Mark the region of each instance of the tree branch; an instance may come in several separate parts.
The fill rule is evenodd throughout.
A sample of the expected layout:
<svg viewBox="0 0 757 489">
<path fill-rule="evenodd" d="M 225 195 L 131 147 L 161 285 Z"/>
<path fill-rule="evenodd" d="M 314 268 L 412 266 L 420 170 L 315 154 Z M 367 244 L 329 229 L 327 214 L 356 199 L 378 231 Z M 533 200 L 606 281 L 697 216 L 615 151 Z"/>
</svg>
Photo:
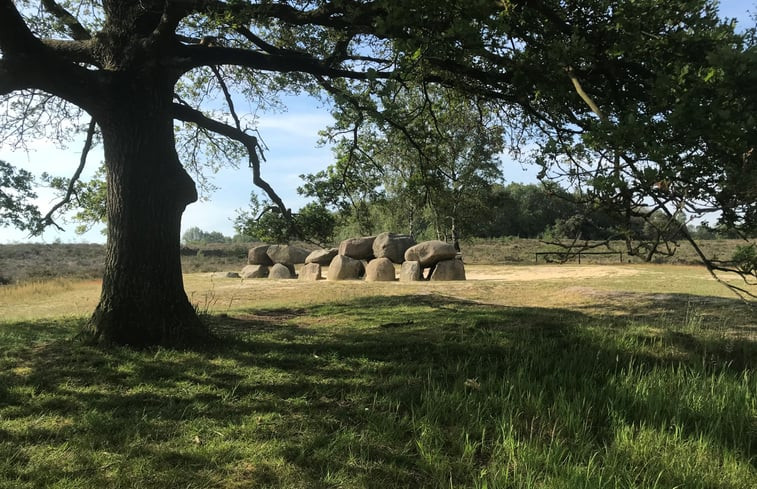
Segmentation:
<svg viewBox="0 0 757 489">
<path fill-rule="evenodd" d="M 13 56 L 17 54 L 28 53 L 41 47 L 40 42 L 29 29 L 22 17 L 11 0 L 0 0 L 0 50 L 5 58 Z"/>
<path fill-rule="evenodd" d="M 100 65 L 92 55 L 92 49 L 95 42 L 91 40 L 79 41 L 49 40 L 46 39 L 41 41 L 47 48 L 64 57 L 71 62 L 88 64 L 93 65 Z"/>
<path fill-rule="evenodd" d="M 711 276 L 718 282 L 730 290 L 741 299 L 746 300 L 747 296 L 757 300 L 757 294 L 728 282 L 720 277 L 717 272 L 734 273 L 745 279 L 745 274 L 741 271 L 734 268 L 724 267 L 718 265 L 706 255 L 699 245 L 685 226 L 682 226 L 681 231 L 686 241 L 691 245 Z M 666 215 L 671 219 L 675 218 L 673 212 L 665 206 L 659 194 L 655 192 L 646 184 L 642 184 L 645 188 L 646 192 L 655 202 Z M 637 168 L 633 161 L 623 155 L 623 159 L 640 182 L 644 182 L 641 170 Z"/>
<path fill-rule="evenodd" d="M 396 73 L 392 71 L 362 71 L 339 69 L 331 67 L 325 62 L 307 54 L 289 51 L 285 54 L 270 54 L 244 49 L 225 47 L 208 47 L 200 45 L 184 45 L 177 48 L 178 59 L 174 61 L 179 70 L 186 72 L 202 66 L 232 65 L 267 71 L 282 72 L 298 72 L 331 77 L 337 77 L 360 80 L 388 79 L 396 77 Z"/>
<path fill-rule="evenodd" d="M 581 98 L 589 107 L 599 118 L 602 122 L 606 122 L 607 118 L 599 108 L 592 98 L 583 90 L 582 86 L 576 76 L 572 67 L 567 67 L 565 70 L 569 77 L 576 91 Z"/>
<path fill-rule="evenodd" d="M 242 26 L 237 28 L 237 32 L 265 52 L 271 54 L 281 54 L 285 51 L 272 45 L 253 33 L 246 27 Z"/>
<path fill-rule="evenodd" d="M 72 14 L 54 0 L 40 0 L 45 9 L 61 21 L 65 25 L 69 28 L 72 38 L 79 41 L 91 40 L 92 36 Z"/>
<path fill-rule="evenodd" d="M 75 191 L 75 186 L 79 179 L 87 161 L 87 157 L 91 149 L 96 127 L 95 119 L 91 119 L 89 125 L 85 142 L 82 151 L 79 164 L 73 176 L 70 180 L 64 198 L 53 206 L 49 212 L 41 219 L 40 226 L 37 232 L 41 232 L 47 226 L 52 225 L 63 232 L 63 228 L 56 223 L 52 218 L 53 214 L 61 208 L 69 203 Z"/>
<path fill-rule="evenodd" d="M 219 67 L 215 66 L 211 66 L 211 69 L 215 76 L 224 94 L 225 99 L 229 108 L 229 112 L 234 120 L 237 130 L 242 131 L 240 120 L 236 112 L 232 97 L 228 87 L 223 77 Z"/>
<path fill-rule="evenodd" d="M 198 126 L 226 137 L 242 144 L 248 152 L 249 165 L 253 172 L 253 183 L 266 192 L 269 198 L 277 205 L 289 223 L 293 223 L 291 212 L 285 205 L 283 201 L 268 183 L 262 179 L 260 172 L 260 160 L 258 153 L 261 149 L 257 138 L 237 128 L 210 118 L 206 116 L 200 111 L 186 105 L 174 103 L 173 108 L 174 117 L 179 120 L 192 123 Z"/>
<path fill-rule="evenodd" d="M 98 97 L 91 92 L 96 84 L 88 82 L 95 75 L 77 64 L 83 62 L 92 62 L 86 54 L 87 41 L 51 41 L 49 46 L 33 35 L 11 0 L 0 0 L 0 62 L 0 95 L 28 88 L 36 88 L 70 101 L 83 108 L 89 107 L 92 100 Z"/>
</svg>

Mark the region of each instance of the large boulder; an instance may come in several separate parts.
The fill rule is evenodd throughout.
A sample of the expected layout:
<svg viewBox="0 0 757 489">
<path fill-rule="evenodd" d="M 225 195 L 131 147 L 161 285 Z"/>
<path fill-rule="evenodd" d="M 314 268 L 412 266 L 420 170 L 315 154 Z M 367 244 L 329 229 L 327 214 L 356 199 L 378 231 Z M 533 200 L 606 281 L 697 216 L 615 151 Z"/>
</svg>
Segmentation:
<svg viewBox="0 0 757 489">
<path fill-rule="evenodd" d="M 246 279 L 260 278 L 264 278 L 268 277 L 269 273 L 269 267 L 265 265 L 246 265 L 240 273 L 241 278 Z"/>
<path fill-rule="evenodd" d="M 443 281 L 462 280 L 466 280 L 464 265 L 461 259 L 452 259 L 450 260 L 445 260 L 437 263 L 431 275 L 430 280 L 433 281 Z"/>
<path fill-rule="evenodd" d="M 398 264 L 403 262 L 406 250 L 416 244 L 414 237 L 407 235 L 402 235 L 387 232 L 377 235 L 372 245 L 373 255 L 377 258 L 385 257 Z"/>
<path fill-rule="evenodd" d="M 284 264 L 280 263 L 275 263 L 271 268 L 268 278 L 277 280 L 280 279 L 290 279 L 294 278 L 293 268 Z"/>
<path fill-rule="evenodd" d="M 323 266 L 327 266 L 331 263 L 332 259 L 336 256 L 338 252 L 338 248 L 332 248 L 328 250 L 322 249 L 316 250 L 312 252 L 307 256 L 305 260 L 305 264 L 315 263 Z"/>
<path fill-rule="evenodd" d="M 278 263 L 288 265 L 292 265 L 305 263 L 305 260 L 310 253 L 308 250 L 292 245 L 272 245 L 268 247 L 267 254 L 273 263 Z"/>
<path fill-rule="evenodd" d="M 441 261 L 454 259 L 457 253 L 453 245 L 442 241 L 434 240 L 422 242 L 407 249 L 404 257 L 406 261 L 419 261 L 421 268 L 427 268 L 432 266 Z"/>
<path fill-rule="evenodd" d="M 338 255 L 348 256 L 357 260 L 369 260 L 373 258 L 373 244 L 376 237 L 374 235 L 369 237 L 363 237 L 346 239 L 339 244 Z"/>
<path fill-rule="evenodd" d="M 300 269 L 299 276 L 299 280 L 306 281 L 315 281 L 323 279 L 321 272 L 321 265 L 317 263 L 307 263 Z"/>
<path fill-rule="evenodd" d="M 365 269 L 365 281 L 395 281 L 395 270 L 393 262 L 389 258 L 383 257 L 381 258 L 375 258 L 368 263 Z"/>
<path fill-rule="evenodd" d="M 401 266 L 399 278 L 400 282 L 413 281 L 418 281 L 422 280 L 422 268 L 418 261 L 404 261 Z"/>
<path fill-rule="evenodd" d="M 269 245 L 262 245 L 249 249 L 248 254 L 248 264 L 255 265 L 262 265 L 267 266 L 274 265 L 267 253 Z"/>
<path fill-rule="evenodd" d="M 362 261 L 354 259 L 344 255 L 337 255 L 332 261 L 329 267 L 327 275 L 327 280 L 354 280 L 359 279 L 364 275 L 365 269 Z"/>
</svg>

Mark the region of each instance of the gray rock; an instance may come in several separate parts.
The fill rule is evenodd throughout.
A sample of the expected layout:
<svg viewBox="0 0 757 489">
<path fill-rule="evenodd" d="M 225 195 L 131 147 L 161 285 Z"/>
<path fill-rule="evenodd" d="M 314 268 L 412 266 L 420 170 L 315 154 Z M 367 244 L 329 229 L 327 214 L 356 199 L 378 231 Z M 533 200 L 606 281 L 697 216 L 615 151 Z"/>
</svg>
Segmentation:
<svg viewBox="0 0 757 489">
<path fill-rule="evenodd" d="M 406 261 L 418 261 L 422 268 L 427 268 L 432 266 L 441 261 L 454 259 L 457 253 L 453 245 L 442 241 L 435 240 L 422 242 L 409 248 L 405 253 L 404 257 Z"/>
<path fill-rule="evenodd" d="M 338 252 L 338 248 L 332 248 L 328 250 L 322 249 L 313 251 L 306 257 L 305 262 L 306 264 L 315 263 L 320 265 L 327 266 L 331 263 L 332 259 L 336 256 Z"/>
<path fill-rule="evenodd" d="M 291 268 L 288 266 L 280 263 L 276 263 L 271 267 L 268 279 L 290 279 L 295 278 Z"/>
<path fill-rule="evenodd" d="M 306 263 L 300 270 L 299 276 L 299 280 L 308 281 L 315 281 L 322 280 L 321 265 L 317 263 Z"/>
<path fill-rule="evenodd" d="M 466 280 L 464 265 L 461 259 L 452 259 L 438 262 L 435 267 L 431 276 L 430 280 L 435 281 Z"/>
<path fill-rule="evenodd" d="M 390 259 L 385 257 L 380 258 L 375 258 L 369 262 L 365 269 L 365 281 L 395 281 L 395 270 L 394 265 Z"/>
<path fill-rule="evenodd" d="M 341 242 L 338 251 L 338 255 L 342 255 L 359 260 L 369 260 L 373 258 L 373 249 L 372 247 L 376 236 L 371 236 L 369 237 L 363 237 L 347 239 Z"/>
<path fill-rule="evenodd" d="M 385 257 L 398 264 L 403 262 L 406 250 L 416 244 L 414 237 L 407 235 L 402 235 L 386 232 L 378 235 L 375 239 L 372 246 L 373 253 L 376 258 Z"/>
<path fill-rule="evenodd" d="M 422 268 L 418 261 L 404 261 L 401 266 L 399 278 L 400 282 L 413 281 L 418 281 L 422 280 Z"/>
<path fill-rule="evenodd" d="M 225 276 L 227 278 L 241 278 L 239 273 L 235 272 L 227 272 Z"/>
<path fill-rule="evenodd" d="M 248 254 L 248 264 L 255 265 L 262 265 L 269 266 L 273 264 L 273 263 L 267 254 L 267 251 L 270 245 L 262 245 L 249 249 Z"/>
<path fill-rule="evenodd" d="M 267 278 L 269 274 L 269 267 L 265 265 L 246 265 L 240 273 L 241 278 L 245 279 L 260 278 Z"/>
<path fill-rule="evenodd" d="M 363 263 L 359 260 L 354 259 L 343 255 L 337 255 L 332 261 L 329 267 L 327 275 L 327 280 L 355 280 L 359 279 L 364 275 L 365 271 Z"/>
<path fill-rule="evenodd" d="M 309 251 L 299 247 L 290 245 L 272 245 L 268 247 L 267 254 L 270 259 L 273 263 L 278 263 L 288 265 L 292 265 L 304 263 L 310 252 Z"/>
</svg>

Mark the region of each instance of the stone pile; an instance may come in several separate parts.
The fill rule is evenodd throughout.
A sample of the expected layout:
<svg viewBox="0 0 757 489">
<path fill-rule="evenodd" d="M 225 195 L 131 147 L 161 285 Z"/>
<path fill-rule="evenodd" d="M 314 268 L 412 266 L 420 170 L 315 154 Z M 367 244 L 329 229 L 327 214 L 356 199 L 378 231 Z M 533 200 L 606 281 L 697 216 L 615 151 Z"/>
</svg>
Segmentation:
<svg viewBox="0 0 757 489">
<path fill-rule="evenodd" d="M 452 245 L 442 241 L 426 241 L 417 244 L 411 236 L 386 232 L 375 236 L 352 238 L 342 241 L 338 248 L 316 250 L 311 252 L 292 245 L 265 245 L 249 249 L 248 264 L 240 273 L 241 278 L 256 278 L 287 279 L 297 277 L 295 265 L 303 264 L 299 272 L 299 279 L 306 281 L 322 280 L 324 268 L 326 268 L 326 279 L 333 280 L 396 281 L 395 265 L 400 265 L 399 281 L 436 280 L 466 280 L 463 262 Z"/>
</svg>

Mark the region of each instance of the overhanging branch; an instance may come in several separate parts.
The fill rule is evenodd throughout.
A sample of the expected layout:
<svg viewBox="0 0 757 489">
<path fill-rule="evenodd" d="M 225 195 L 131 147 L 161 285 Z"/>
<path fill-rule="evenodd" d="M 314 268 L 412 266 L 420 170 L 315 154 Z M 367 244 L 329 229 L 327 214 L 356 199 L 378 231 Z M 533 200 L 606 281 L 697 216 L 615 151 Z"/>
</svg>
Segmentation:
<svg viewBox="0 0 757 489">
<path fill-rule="evenodd" d="M 22 53 L 27 53 L 39 47 L 39 41 L 29 29 L 22 17 L 11 0 L 0 0 L 0 49 L 3 53 L 4 57 Z"/>
<path fill-rule="evenodd" d="M 202 66 L 208 66 L 231 65 L 266 71 L 286 73 L 291 72 L 297 72 L 323 76 L 363 80 L 390 79 L 398 75 L 393 71 L 362 71 L 333 68 L 326 62 L 307 54 L 288 51 L 284 54 L 271 54 L 245 49 L 226 47 L 195 45 L 184 45 L 177 49 L 178 58 L 175 63 L 179 70 L 186 72 Z"/>
<path fill-rule="evenodd" d="M 89 125 L 79 164 L 73 176 L 69 182 L 65 196 L 57 203 L 50 210 L 41 220 L 38 232 L 40 232 L 47 226 L 52 225 L 63 232 L 63 228 L 56 223 L 53 219 L 53 215 L 61 208 L 69 203 L 75 191 L 75 187 L 81 176 L 81 174 L 86 164 L 87 158 L 92 146 L 94 136 L 96 129 L 96 123 L 94 119 L 91 119 Z"/>
<path fill-rule="evenodd" d="M 80 41 L 88 40 L 92 38 L 91 34 L 87 31 L 74 15 L 73 15 L 54 0 L 40 0 L 45 9 L 61 21 L 69 30 L 73 39 Z"/>
<path fill-rule="evenodd" d="M 85 109 L 98 97 L 91 92 L 96 85 L 92 79 L 95 75 L 78 64 L 91 62 L 88 41 L 50 41 L 46 43 L 38 38 L 32 33 L 12 1 L 8 0 L 0 0 L 0 74 L 0 95 L 23 89 L 39 89 L 67 100 Z"/>
<path fill-rule="evenodd" d="M 264 191 L 267 195 L 278 207 L 289 223 L 293 223 L 291 211 L 285 205 L 283 201 L 269 184 L 260 175 L 260 159 L 258 152 L 262 150 L 257 138 L 237 128 L 210 118 L 198 110 L 186 105 L 173 103 L 173 114 L 176 119 L 195 124 L 202 128 L 216 133 L 242 144 L 248 152 L 249 165 L 253 172 L 253 183 Z"/>
</svg>

